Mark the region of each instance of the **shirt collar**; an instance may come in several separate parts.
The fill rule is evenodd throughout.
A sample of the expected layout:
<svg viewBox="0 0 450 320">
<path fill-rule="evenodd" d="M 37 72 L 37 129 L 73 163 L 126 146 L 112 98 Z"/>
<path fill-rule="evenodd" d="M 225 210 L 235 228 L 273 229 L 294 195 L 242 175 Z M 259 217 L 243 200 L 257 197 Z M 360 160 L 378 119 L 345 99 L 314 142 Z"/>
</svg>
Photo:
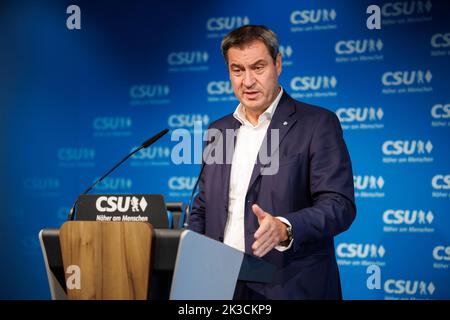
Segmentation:
<svg viewBox="0 0 450 320">
<path fill-rule="evenodd" d="M 257 126 L 266 120 L 271 120 L 273 115 L 274 114 L 283 93 L 283 89 L 284 88 L 280 87 L 280 92 L 268 108 L 259 116 L 258 121 L 258 125 L 254 126 L 247 120 L 244 106 L 240 103 L 237 107 L 233 114 L 234 118 L 236 118 L 241 124 L 250 126 L 255 127 Z"/>
</svg>

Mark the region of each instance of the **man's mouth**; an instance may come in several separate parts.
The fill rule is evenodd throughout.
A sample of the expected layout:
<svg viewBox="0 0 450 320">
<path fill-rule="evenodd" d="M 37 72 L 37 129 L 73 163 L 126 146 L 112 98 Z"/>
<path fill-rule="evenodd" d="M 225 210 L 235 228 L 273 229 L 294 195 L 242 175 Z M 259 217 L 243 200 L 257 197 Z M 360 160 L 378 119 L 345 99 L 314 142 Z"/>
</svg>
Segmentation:
<svg viewBox="0 0 450 320">
<path fill-rule="evenodd" d="M 244 91 L 244 96 L 248 99 L 254 99 L 258 96 L 259 92 L 260 91 Z"/>
</svg>

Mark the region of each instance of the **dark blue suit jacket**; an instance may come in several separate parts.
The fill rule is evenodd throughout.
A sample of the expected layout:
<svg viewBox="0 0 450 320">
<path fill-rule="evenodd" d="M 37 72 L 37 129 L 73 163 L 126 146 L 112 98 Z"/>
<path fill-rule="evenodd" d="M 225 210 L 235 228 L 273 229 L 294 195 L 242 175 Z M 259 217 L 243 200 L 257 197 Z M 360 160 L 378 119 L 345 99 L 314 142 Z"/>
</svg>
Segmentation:
<svg viewBox="0 0 450 320">
<path fill-rule="evenodd" d="M 340 123 L 335 114 L 325 109 L 296 101 L 284 93 L 273 116 L 268 131 L 279 128 L 279 172 L 274 175 L 260 175 L 263 165 L 259 162 L 255 164 L 246 197 L 245 216 L 245 245 L 247 253 L 252 254 L 251 246 L 254 240 L 254 234 L 259 226 L 256 216 L 252 213 L 251 204 L 256 203 L 266 212 L 286 218 L 292 224 L 294 241 L 292 247 L 283 253 L 273 249 L 263 259 L 275 265 L 277 270 L 272 284 L 247 283 L 248 287 L 269 299 L 341 299 L 341 291 L 339 274 L 334 251 L 333 237 L 349 228 L 356 215 L 356 208 L 354 202 L 353 176 L 350 158 L 342 134 Z M 199 183 L 199 192 L 194 202 L 188 228 L 222 242 L 227 218 L 228 195 L 231 169 L 231 164 L 212 164 L 205 167 Z M 240 124 L 231 114 L 213 122 L 209 127 L 222 130 L 239 128 Z"/>
</svg>

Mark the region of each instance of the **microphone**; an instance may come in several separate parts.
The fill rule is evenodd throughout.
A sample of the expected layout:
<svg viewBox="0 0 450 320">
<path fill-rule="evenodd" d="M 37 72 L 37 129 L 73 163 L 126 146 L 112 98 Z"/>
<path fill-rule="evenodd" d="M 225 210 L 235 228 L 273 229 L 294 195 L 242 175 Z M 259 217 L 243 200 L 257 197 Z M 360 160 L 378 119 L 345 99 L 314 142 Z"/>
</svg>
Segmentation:
<svg viewBox="0 0 450 320">
<path fill-rule="evenodd" d="M 191 194 L 186 208 L 184 214 L 184 215 L 181 221 L 184 221 L 183 225 L 184 229 L 188 227 L 188 221 L 191 211 L 191 207 L 194 195 L 205 167 L 207 161 L 211 155 L 212 151 L 222 136 L 222 131 L 219 132 L 221 133 L 218 138 L 214 134 L 215 139 L 206 146 L 205 150 L 208 146 L 210 149 L 202 164 L 200 172 L 197 179 L 195 183 Z"/>
<path fill-rule="evenodd" d="M 81 194 L 84 195 L 88 193 L 92 190 L 92 189 L 112 172 L 119 166 L 129 158 L 142 149 L 144 149 L 148 147 L 154 143 L 158 140 L 163 136 L 169 132 L 169 129 L 165 129 L 155 135 L 144 142 L 138 147 L 125 157 L 112 168 L 108 171 L 102 176 L 98 179 L 88 188 Z M 75 213 L 75 209 L 78 201 L 78 198 L 74 203 L 69 213 L 68 218 L 67 220 L 71 221 L 74 220 Z"/>
</svg>

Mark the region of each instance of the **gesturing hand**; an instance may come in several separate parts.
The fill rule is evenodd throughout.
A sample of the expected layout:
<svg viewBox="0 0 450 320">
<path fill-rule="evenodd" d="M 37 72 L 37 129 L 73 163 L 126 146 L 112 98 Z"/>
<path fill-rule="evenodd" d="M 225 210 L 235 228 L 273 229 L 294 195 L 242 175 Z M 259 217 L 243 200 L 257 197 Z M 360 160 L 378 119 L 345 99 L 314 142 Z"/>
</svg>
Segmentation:
<svg viewBox="0 0 450 320">
<path fill-rule="evenodd" d="M 256 204 L 252 205 L 252 209 L 257 218 L 260 226 L 257 230 L 254 235 L 255 240 L 252 246 L 253 254 L 258 257 L 262 257 L 265 255 L 282 241 L 286 240 L 288 237 L 287 232 L 286 225 L 278 219 L 273 216 L 269 213 L 264 211 Z"/>
</svg>

